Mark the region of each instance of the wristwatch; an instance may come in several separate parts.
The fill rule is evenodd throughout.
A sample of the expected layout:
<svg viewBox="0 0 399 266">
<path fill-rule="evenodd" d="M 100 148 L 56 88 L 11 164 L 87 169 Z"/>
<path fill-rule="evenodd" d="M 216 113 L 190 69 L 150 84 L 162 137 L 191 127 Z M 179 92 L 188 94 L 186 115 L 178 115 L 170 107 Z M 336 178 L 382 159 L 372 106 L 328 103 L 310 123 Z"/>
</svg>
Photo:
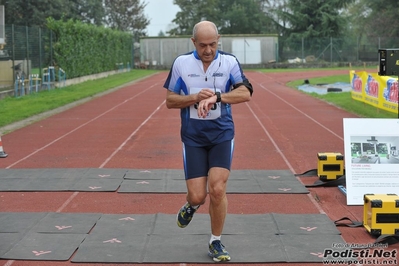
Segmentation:
<svg viewBox="0 0 399 266">
<path fill-rule="evenodd" d="M 221 93 L 220 92 L 216 92 L 215 94 L 217 98 L 216 102 L 221 102 Z"/>
</svg>

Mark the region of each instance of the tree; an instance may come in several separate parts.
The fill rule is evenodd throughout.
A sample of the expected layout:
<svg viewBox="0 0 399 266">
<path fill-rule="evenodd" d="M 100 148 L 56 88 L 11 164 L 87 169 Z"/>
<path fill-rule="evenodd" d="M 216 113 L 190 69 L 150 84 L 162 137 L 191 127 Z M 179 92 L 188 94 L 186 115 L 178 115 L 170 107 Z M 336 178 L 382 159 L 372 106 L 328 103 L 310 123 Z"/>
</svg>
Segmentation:
<svg viewBox="0 0 399 266">
<path fill-rule="evenodd" d="M 285 0 L 282 8 L 276 10 L 278 20 L 275 21 L 280 29 L 279 48 L 280 55 L 282 55 L 284 49 L 290 49 L 294 51 L 304 51 L 309 54 L 319 56 L 324 54 L 324 51 L 331 45 L 332 37 L 342 37 L 348 23 L 345 17 L 341 14 L 344 7 L 354 0 L 332 0 L 326 1 L 304 0 Z M 342 40 L 336 40 L 332 46 L 340 57 L 337 47 L 342 47 Z M 305 56 L 304 53 L 298 56 Z"/>
<path fill-rule="evenodd" d="M 367 32 L 368 36 L 378 37 L 382 36 L 387 37 L 399 37 L 399 2 L 396 0 L 374 1 L 372 0 L 363 0 L 362 3 L 369 8 L 369 13 L 365 14 L 364 27 Z"/>
<path fill-rule="evenodd" d="M 194 26 L 198 21 L 207 20 L 214 22 L 218 28 L 220 34 L 254 34 L 267 33 L 270 25 L 270 21 L 262 11 L 262 0 L 206 0 L 202 1 L 194 0 L 174 0 L 174 4 L 178 5 L 181 10 L 177 13 L 176 17 L 173 21 L 177 26 L 169 31 L 167 32 L 172 35 L 191 35 Z"/>
<path fill-rule="evenodd" d="M 270 23 L 270 19 L 266 17 L 264 12 L 262 10 L 262 1 L 256 0 L 218 0 L 218 10 L 224 10 L 221 16 L 221 21 L 218 22 L 221 23 L 220 32 L 224 34 L 250 34 L 271 33 L 269 27 Z"/>
<path fill-rule="evenodd" d="M 103 25 L 104 21 L 105 12 L 103 7 L 102 0 L 70 0 L 70 13 L 73 18 L 82 22 L 86 23 L 90 23 L 99 26 Z"/>
<path fill-rule="evenodd" d="M 72 19 L 86 23 L 94 24 L 98 26 L 105 25 L 118 30 L 135 32 L 141 35 L 145 35 L 145 28 L 149 25 L 149 21 L 144 14 L 145 3 L 141 4 L 140 0 L 48 0 L 0 0 L 0 4 L 5 6 L 5 24 L 37 26 L 44 27 L 48 18 L 52 18 L 56 20 L 62 20 L 66 21 Z"/>
<path fill-rule="evenodd" d="M 175 28 L 170 29 L 167 33 L 171 35 L 192 35 L 192 30 L 194 26 L 197 22 L 207 17 L 209 21 L 209 16 L 212 16 L 212 14 L 216 8 L 215 1 L 209 0 L 200 1 L 196 0 L 175 0 L 172 2 L 180 7 L 181 11 L 177 12 L 176 17 L 172 22 L 177 25 Z"/>
<path fill-rule="evenodd" d="M 161 29 L 158 34 L 158 37 L 165 37 L 165 34 Z"/>
<path fill-rule="evenodd" d="M 44 26 L 46 23 L 46 17 L 52 17 L 55 19 L 60 19 L 67 16 L 69 10 L 68 6 L 69 2 L 61 0 L 0 0 L 0 5 L 5 5 L 5 23 L 8 24 L 22 25 L 37 26 Z"/>
<path fill-rule="evenodd" d="M 341 9 L 354 0 L 350 0 L 346 1 L 342 0 L 317 1 L 311 0 L 288 0 L 286 5 L 287 9 L 279 11 L 280 15 L 286 23 L 285 28 L 286 32 L 292 36 L 290 37 L 335 37 L 341 34 L 346 24 L 345 18 L 341 16 Z"/>
<path fill-rule="evenodd" d="M 146 35 L 145 29 L 149 25 L 150 21 L 146 17 L 144 14 L 144 9 L 147 4 L 145 3 L 141 4 L 140 0 L 104 0 L 105 12 L 107 15 L 105 18 L 106 24 L 112 28 L 123 31 L 130 31 L 141 36 Z"/>
<path fill-rule="evenodd" d="M 104 14 L 104 9 L 102 5 L 102 0 L 69 0 L 67 1 L 61 0 L 0 0 L 0 4 L 5 6 L 5 20 L 6 24 L 37 26 L 44 27 L 46 24 L 47 18 L 51 17 L 57 20 L 65 19 L 63 20 L 73 19 L 97 25 L 102 25 Z"/>
</svg>

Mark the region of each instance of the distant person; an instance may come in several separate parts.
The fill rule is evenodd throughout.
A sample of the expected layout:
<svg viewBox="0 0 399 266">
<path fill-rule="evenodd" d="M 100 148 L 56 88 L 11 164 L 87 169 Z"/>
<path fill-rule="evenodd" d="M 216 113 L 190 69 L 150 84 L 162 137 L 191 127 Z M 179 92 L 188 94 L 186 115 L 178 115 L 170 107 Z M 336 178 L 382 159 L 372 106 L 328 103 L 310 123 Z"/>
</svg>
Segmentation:
<svg viewBox="0 0 399 266">
<path fill-rule="evenodd" d="M 166 97 L 166 108 L 181 108 L 181 139 L 183 143 L 183 159 L 187 191 L 186 202 L 178 212 L 177 223 L 179 227 L 184 228 L 189 224 L 198 208 L 205 203 L 208 190 L 210 199 L 209 208 L 211 227 L 211 235 L 209 243 L 209 255 L 216 262 L 231 260 L 230 256 L 221 242 L 221 235 L 223 230 L 227 209 L 226 187 L 231 165 L 234 146 L 234 126 L 232 115 L 231 104 L 246 102 L 251 99 L 253 88 L 244 74 L 236 57 L 230 54 L 217 50 L 220 36 L 214 23 L 207 21 L 201 21 L 194 26 L 191 39 L 196 50 L 179 56 L 174 61 L 164 86 L 167 90 Z"/>
</svg>

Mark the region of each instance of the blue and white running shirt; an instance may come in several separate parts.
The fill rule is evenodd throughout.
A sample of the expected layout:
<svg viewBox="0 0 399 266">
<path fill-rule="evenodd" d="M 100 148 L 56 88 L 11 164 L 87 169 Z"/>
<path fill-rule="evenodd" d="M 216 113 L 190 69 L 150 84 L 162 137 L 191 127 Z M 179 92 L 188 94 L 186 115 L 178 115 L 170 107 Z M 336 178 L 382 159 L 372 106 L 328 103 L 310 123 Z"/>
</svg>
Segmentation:
<svg viewBox="0 0 399 266">
<path fill-rule="evenodd" d="M 202 88 L 207 88 L 224 93 L 229 92 L 234 84 L 242 82 L 246 79 L 239 63 L 235 56 L 221 51 L 217 51 L 215 58 L 205 73 L 203 65 L 196 51 L 192 52 L 178 56 L 175 60 L 172 66 L 166 81 L 165 80 L 164 88 L 181 95 L 186 95 L 198 93 Z M 196 105 L 194 105 L 181 109 L 181 139 L 184 144 L 197 147 L 217 144 L 234 138 L 234 125 L 232 117 L 230 104 L 216 103 L 206 118 L 198 118 Z"/>
</svg>

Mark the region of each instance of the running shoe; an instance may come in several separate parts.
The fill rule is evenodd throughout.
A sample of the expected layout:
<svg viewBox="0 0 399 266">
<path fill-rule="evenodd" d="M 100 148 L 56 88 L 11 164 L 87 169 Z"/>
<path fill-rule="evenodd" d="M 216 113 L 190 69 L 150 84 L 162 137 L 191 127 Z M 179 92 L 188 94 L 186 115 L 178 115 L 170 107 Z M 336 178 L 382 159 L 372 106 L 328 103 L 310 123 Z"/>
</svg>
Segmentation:
<svg viewBox="0 0 399 266">
<path fill-rule="evenodd" d="M 190 223 L 192 219 L 194 214 L 198 208 L 196 209 L 192 208 L 190 204 L 187 202 L 179 211 L 177 215 L 177 224 L 179 227 L 184 228 Z"/>
<path fill-rule="evenodd" d="M 226 261 L 230 261 L 231 258 L 229 254 L 225 249 L 224 245 L 222 244 L 220 240 L 214 240 L 209 246 L 209 250 L 208 255 L 216 262 Z"/>
</svg>

